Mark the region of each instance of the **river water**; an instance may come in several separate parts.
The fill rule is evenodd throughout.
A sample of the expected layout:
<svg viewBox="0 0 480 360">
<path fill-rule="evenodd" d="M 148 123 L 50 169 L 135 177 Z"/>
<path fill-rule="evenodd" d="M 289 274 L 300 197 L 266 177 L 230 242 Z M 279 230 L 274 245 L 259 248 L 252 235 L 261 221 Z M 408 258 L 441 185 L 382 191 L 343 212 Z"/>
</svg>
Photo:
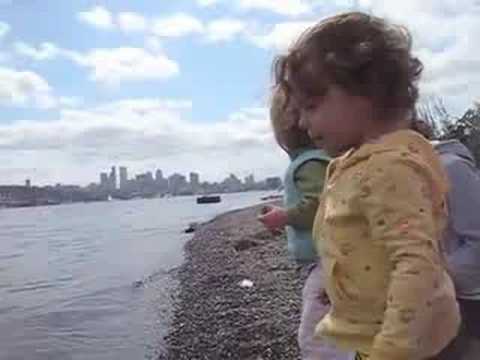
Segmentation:
<svg viewBox="0 0 480 360">
<path fill-rule="evenodd" d="M 196 205 L 194 197 L 187 197 L 63 205 L 59 206 L 0 210 L 0 359 L 99 360 L 154 359 L 162 349 L 162 337 L 167 334 L 175 283 L 168 272 L 183 261 L 183 244 L 191 237 L 181 232 L 190 222 L 207 220 L 223 212 L 256 204 L 267 193 L 251 192 L 225 195 L 220 204 Z"/>
</svg>

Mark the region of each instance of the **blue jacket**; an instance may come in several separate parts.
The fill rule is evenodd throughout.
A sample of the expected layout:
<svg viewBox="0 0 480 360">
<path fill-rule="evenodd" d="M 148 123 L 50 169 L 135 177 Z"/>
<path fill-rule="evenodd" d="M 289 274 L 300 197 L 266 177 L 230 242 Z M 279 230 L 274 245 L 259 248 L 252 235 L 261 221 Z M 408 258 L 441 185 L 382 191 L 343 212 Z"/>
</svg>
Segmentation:
<svg viewBox="0 0 480 360">
<path fill-rule="evenodd" d="M 291 162 L 286 172 L 284 181 L 285 187 L 285 193 L 284 200 L 286 208 L 291 208 L 299 204 L 303 197 L 302 193 L 295 183 L 295 175 L 301 166 L 310 161 L 317 161 L 328 162 L 330 159 L 324 151 L 315 149 L 303 149 L 296 152 L 291 155 Z M 312 229 L 302 229 L 288 225 L 286 228 L 289 255 L 294 260 L 301 263 L 306 263 L 318 261 L 317 253 L 316 253 L 312 237 Z M 323 179 L 319 179 L 319 184 L 323 182 Z"/>
</svg>

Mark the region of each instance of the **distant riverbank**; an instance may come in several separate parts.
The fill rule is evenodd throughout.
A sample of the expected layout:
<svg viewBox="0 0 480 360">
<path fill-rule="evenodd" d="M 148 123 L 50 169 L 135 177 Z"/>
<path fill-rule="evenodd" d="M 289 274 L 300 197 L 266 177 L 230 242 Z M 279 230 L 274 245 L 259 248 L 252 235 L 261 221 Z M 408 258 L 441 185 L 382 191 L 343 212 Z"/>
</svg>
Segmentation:
<svg viewBox="0 0 480 360">
<path fill-rule="evenodd" d="M 30 188 L 17 186 L 13 187 L 0 186 L 0 209 L 48 206 L 77 203 L 87 203 L 102 202 L 114 200 L 123 201 L 145 199 L 152 199 L 178 197 L 205 196 L 201 194 L 196 195 L 192 194 L 179 195 L 159 194 L 124 194 L 119 192 L 112 195 L 104 194 L 93 194 L 83 191 L 72 191 L 66 195 L 58 192 L 54 193 L 50 193 L 43 191 L 39 191 L 34 187 Z M 267 192 L 272 190 L 257 191 L 257 190 L 224 193 L 216 193 L 211 195 L 223 196 L 231 194 L 248 193 L 246 192 L 254 193 Z M 280 195 L 268 195 L 264 200 L 277 199 Z"/>
</svg>

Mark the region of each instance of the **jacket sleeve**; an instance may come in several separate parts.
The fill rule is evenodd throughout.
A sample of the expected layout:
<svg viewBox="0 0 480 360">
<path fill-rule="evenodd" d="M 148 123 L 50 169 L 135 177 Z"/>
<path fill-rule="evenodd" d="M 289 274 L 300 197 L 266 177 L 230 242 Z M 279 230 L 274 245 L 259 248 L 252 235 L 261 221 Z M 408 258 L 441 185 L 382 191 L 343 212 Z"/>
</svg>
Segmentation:
<svg viewBox="0 0 480 360">
<path fill-rule="evenodd" d="M 311 229 L 315 218 L 319 203 L 319 198 L 323 188 L 327 168 L 328 164 L 324 161 L 314 160 L 310 160 L 300 166 L 294 175 L 295 184 L 302 194 L 302 198 L 299 203 L 295 206 L 287 209 L 287 223 L 289 225 L 305 229 Z"/>
</svg>

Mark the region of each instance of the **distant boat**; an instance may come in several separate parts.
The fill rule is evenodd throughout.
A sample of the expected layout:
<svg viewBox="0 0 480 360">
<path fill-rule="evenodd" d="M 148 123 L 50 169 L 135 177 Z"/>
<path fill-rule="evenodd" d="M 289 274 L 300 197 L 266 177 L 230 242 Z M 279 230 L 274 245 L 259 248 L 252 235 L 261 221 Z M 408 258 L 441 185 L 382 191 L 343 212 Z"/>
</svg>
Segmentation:
<svg viewBox="0 0 480 360">
<path fill-rule="evenodd" d="M 262 197 L 261 199 L 262 201 L 279 200 L 283 199 L 283 195 L 270 195 L 268 196 Z"/>
<path fill-rule="evenodd" d="M 219 196 L 201 196 L 196 199 L 197 204 L 206 204 L 217 203 L 221 202 L 221 197 Z"/>
</svg>

